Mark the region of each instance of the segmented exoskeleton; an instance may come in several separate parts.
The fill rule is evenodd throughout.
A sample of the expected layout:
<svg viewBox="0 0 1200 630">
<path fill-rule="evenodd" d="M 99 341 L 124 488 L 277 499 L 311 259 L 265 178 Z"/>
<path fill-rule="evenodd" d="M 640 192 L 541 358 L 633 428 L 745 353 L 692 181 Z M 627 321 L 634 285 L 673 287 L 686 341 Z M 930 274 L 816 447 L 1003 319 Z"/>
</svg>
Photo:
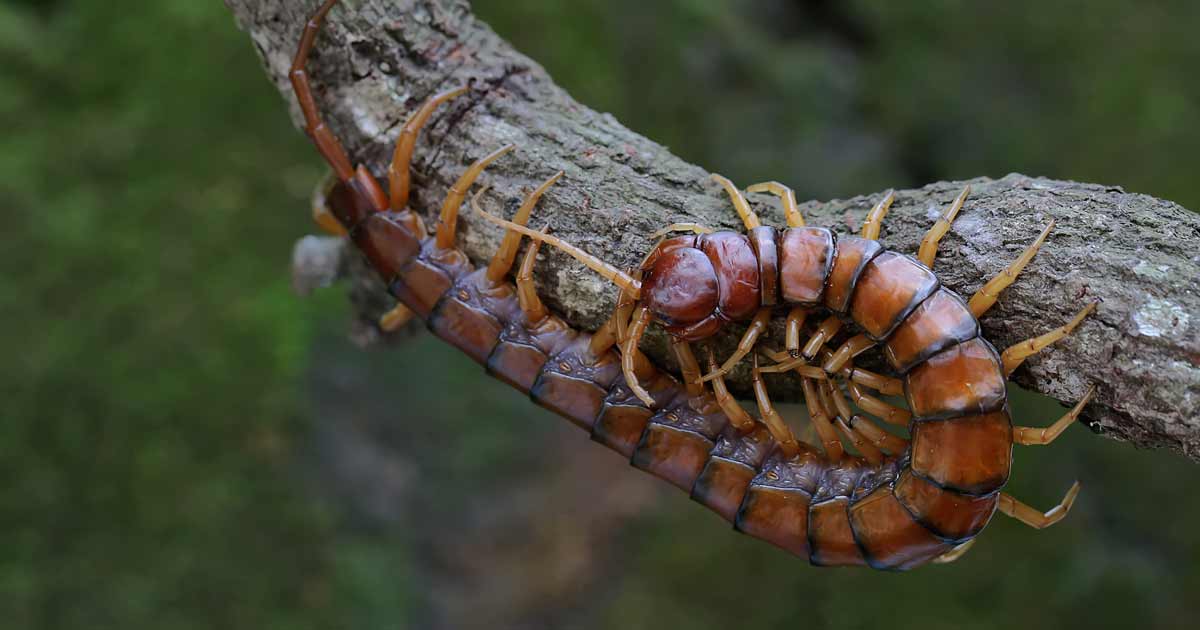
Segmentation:
<svg viewBox="0 0 1200 630">
<path fill-rule="evenodd" d="M 1017 260 L 965 303 L 930 271 L 938 243 L 966 198 L 965 190 L 923 241 L 918 260 L 883 249 L 875 239 L 892 198 L 889 194 L 869 215 L 860 237 L 835 238 L 829 230 L 805 226 L 790 190 L 775 182 L 750 187 L 781 196 L 790 228 L 781 232 L 762 226 L 734 184 L 718 176 L 749 231 L 748 235 L 681 224 L 667 229 L 700 232 L 660 242 L 636 274 L 627 274 L 547 234 L 524 227 L 539 197 L 563 175 L 560 171 L 527 197 L 511 222 L 475 210 L 508 231 L 488 267 L 476 269 L 454 245 L 456 218 L 470 187 L 486 165 L 514 148 L 505 146 L 474 162 L 450 190 L 433 237 L 407 205 L 409 164 L 418 133 L 436 107 L 464 89 L 432 96 L 404 125 L 389 172 L 388 195 L 364 167 L 353 168 L 345 150 L 319 118 L 304 66 L 322 21 L 337 0 L 326 0 L 306 26 L 290 75 L 309 133 L 338 180 L 313 205 L 319 224 L 349 236 L 401 303 L 380 322 L 393 329 L 414 315 L 425 320 L 430 330 L 548 409 L 567 418 L 638 467 L 671 482 L 745 532 L 822 565 L 866 565 L 882 569 L 902 569 L 961 556 L 997 510 L 1040 528 L 1064 517 L 1079 489 L 1075 484 L 1060 505 L 1043 515 L 1001 491 L 1010 471 L 1012 444 L 1048 444 L 1078 416 L 1092 392 L 1049 429 L 1013 427 L 1008 413 L 1004 379 L 1023 359 L 1070 332 L 1093 307 L 1089 306 L 1068 325 L 999 353 L 980 335 L 978 320 L 1044 242 L 1050 227 Z M 606 325 L 592 334 L 574 330 L 542 305 L 531 278 L 539 245 L 544 242 L 564 250 L 621 286 L 624 298 Z M 726 390 L 722 374 L 751 351 L 775 307 L 788 308 L 786 352 L 761 351 L 778 362 L 760 368 L 755 354 L 754 386 L 761 422 L 742 409 Z M 820 448 L 798 441 L 773 407 L 760 373 L 791 370 L 801 378 L 810 418 L 821 439 Z M 709 353 L 709 374 L 703 378 L 688 342 L 712 336 L 726 321 L 752 320 L 736 354 L 720 368 Z M 654 366 L 637 349 L 637 341 L 651 320 L 666 324 L 682 368 L 684 384 Z M 854 356 L 877 345 L 902 379 L 855 368 Z M 841 385 L 860 409 L 910 429 L 910 440 L 895 435 L 850 407 Z M 802 321 L 811 308 L 832 312 L 801 345 Z M 846 321 L 864 330 L 834 351 L 824 348 Z M 523 235 L 533 239 L 512 285 L 507 281 Z M 904 393 L 910 409 L 896 407 L 871 394 Z M 846 451 L 842 437 L 853 443 L 858 455 Z"/>
</svg>

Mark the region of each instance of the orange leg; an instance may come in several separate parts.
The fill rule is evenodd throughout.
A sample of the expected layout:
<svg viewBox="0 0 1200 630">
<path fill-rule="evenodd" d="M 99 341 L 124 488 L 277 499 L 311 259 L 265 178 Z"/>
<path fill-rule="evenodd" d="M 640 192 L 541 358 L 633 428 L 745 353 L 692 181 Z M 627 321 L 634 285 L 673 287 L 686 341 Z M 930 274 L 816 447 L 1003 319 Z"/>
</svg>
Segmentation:
<svg viewBox="0 0 1200 630">
<path fill-rule="evenodd" d="M 884 457 L 882 452 L 877 446 L 839 416 L 835 421 L 835 425 L 838 429 L 851 443 L 860 454 L 872 465 L 878 465 L 883 462 Z"/>
<path fill-rule="evenodd" d="M 895 195 L 893 191 L 889 190 L 885 194 L 883 198 L 876 204 L 868 214 L 865 220 L 860 233 L 861 237 L 870 240 L 878 240 L 882 222 L 894 201 Z"/>
<path fill-rule="evenodd" d="M 723 377 L 719 376 L 713 380 L 713 388 L 716 401 L 730 421 L 739 432 L 746 433 L 754 428 L 755 422 L 750 416 L 737 402 L 727 389 Z M 710 369 L 716 369 L 716 362 L 711 350 L 706 348 L 707 364 Z"/>
<path fill-rule="evenodd" d="M 641 385 L 637 376 L 638 358 L 639 352 L 638 347 L 641 339 L 651 320 L 651 315 L 645 307 L 639 306 L 634 312 L 632 324 L 629 329 L 628 337 L 624 340 L 622 348 L 622 371 L 631 390 L 644 404 L 651 408 L 655 408 L 655 401 Z"/>
<path fill-rule="evenodd" d="M 974 545 L 979 538 L 974 538 L 935 558 L 931 563 L 938 564 L 946 564 L 954 562 L 964 556 Z"/>
<path fill-rule="evenodd" d="M 791 458 L 799 453 L 799 445 L 791 430 L 774 408 L 770 400 L 764 383 L 756 365 L 753 373 L 752 382 L 757 404 L 764 423 L 778 444 L 786 457 Z"/>
<path fill-rule="evenodd" d="M 742 194 L 730 180 L 717 174 L 713 174 L 712 179 L 724 187 L 743 222 L 746 229 L 749 230 L 761 226 L 760 220 L 750 207 L 748 203 Z"/>
<path fill-rule="evenodd" d="M 758 311 L 742 337 L 735 352 L 718 370 L 710 372 L 702 378 L 700 382 L 706 382 L 729 373 L 753 348 L 758 339 L 766 329 L 770 320 L 771 308 L 763 307 Z"/>
<path fill-rule="evenodd" d="M 522 236 L 517 232 L 510 230 L 505 233 L 502 243 L 490 262 L 487 272 L 487 279 L 493 283 L 498 283 L 502 281 L 511 269 L 520 245 Z M 526 224 L 535 206 L 545 192 L 562 177 L 564 171 L 558 171 L 555 175 L 544 182 L 536 189 L 526 197 L 511 221 L 520 225 Z M 473 202 L 477 203 L 478 198 L 486 190 L 486 186 L 473 197 Z"/>
<path fill-rule="evenodd" d="M 918 259 L 932 270 L 940 241 L 948 231 L 952 222 L 962 207 L 970 191 L 970 186 L 965 187 L 924 237 L 919 248 Z"/>
<path fill-rule="evenodd" d="M 809 413 L 811 422 L 819 437 L 827 457 L 834 462 L 840 461 L 844 455 L 844 446 L 838 438 L 832 423 L 833 410 L 824 404 L 818 392 L 817 382 L 811 379 L 802 379 L 802 386 L 805 399 L 805 403 Z"/>
<path fill-rule="evenodd" d="M 393 309 L 381 316 L 378 325 L 381 330 L 389 333 L 398 330 L 410 321 L 416 313 L 403 304 L 398 303 Z"/>
<path fill-rule="evenodd" d="M 416 141 L 420 131 L 437 107 L 449 100 L 465 93 L 469 89 L 464 86 L 437 94 L 427 100 L 405 123 L 396 144 L 388 173 L 390 204 L 391 211 L 400 211 L 406 207 L 410 192 L 410 165 Z"/>
<path fill-rule="evenodd" d="M 810 360 L 814 358 L 825 343 L 835 335 L 841 329 L 843 322 L 837 315 L 832 315 L 825 319 L 805 345 L 802 351 L 802 355 L 806 358 Z"/>
<path fill-rule="evenodd" d="M 520 305 L 527 321 L 532 325 L 536 325 L 544 320 L 550 313 L 538 295 L 533 278 L 533 270 L 541 243 L 537 241 L 533 241 L 528 248 L 522 260 L 516 279 L 517 292 Z"/>
<path fill-rule="evenodd" d="M 610 318 L 594 333 L 589 345 L 592 356 L 598 357 L 615 345 L 620 343 L 627 337 L 630 320 L 636 304 L 636 299 L 628 290 L 622 289 L 618 297 L 617 303 Z"/>
<path fill-rule="evenodd" d="M 705 388 L 700 381 L 700 367 L 688 341 L 671 337 L 671 348 L 679 364 L 682 378 L 689 396 L 694 397 L 700 396 L 705 392 Z"/>
<path fill-rule="evenodd" d="M 769 181 L 749 186 L 746 190 L 751 193 L 768 192 L 780 197 L 787 222 L 789 227 L 805 227 L 805 221 L 797 205 L 794 191 L 788 187 L 776 181 Z"/>
<path fill-rule="evenodd" d="M 1000 493 L 997 507 L 999 511 L 1028 525 L 1037 529 L 1042 529 L 1061 521 L 1068 513 L 1080 490 L 1080 484 L 1077 480 L 1068 491 L 1061 503 L 1050 510 L 1043 513 L 1019 501 L 1006 493 Z"/>
<path fill-rule="evenodd" d="M 868 394 L 854 382 L 847 382 L 847 388 L 855 404 L 864 411 L 880 418 L 890 424 L 898 426 L 908 426 L 911 419 L 911 412 L 895 406 Z"/>
<path fill-rule="evenodd" d="M 842 346 L 838 348 L 828 360 L 822 366 L 825 371 L 832 373 L 837 373 L 853 358 L 875 346 L 877 344 L 864 334 L 859 334 L 846 341 Z"/>
<path fill-rule="evenodd" d="M 800 339 L 805 320 L 809 312 L 806 308 L 797 306 L 792 308 L 787 315 L 785 330 L 785 346 L 790 355 L 794 358 L 799 358 L 801 355 L 801 344 Z"/>
<path fill-rule="evenodd" d="M 866 417 L 859 415 L 851 417 L 850 426 L 860 433 L 877 447 L 892 454 L 898 454 L 908 448 L 909 441 L 890 433 Z"/>
<path fill-rule="evenodd" d="M 509 144 L 498 149 L 474 162 L 458 179 L 451 187 L 441 209 L 436 235 L 436 243 L 439 248 L 445 250 L 452 249 L 454 245 L 458 214 L 467 192 L 474 181 L 482 172 L 487 165 L 515 148 L 515 145 Z"/>
<path fill-rule="evenodd" d="M 314 222 L 325 232 L 336 236 L 344 236 L 348 234 L 347 230 L 334 216 L 329 210 L 328 201 L 328 196 L 333 187 L 339 181 L 336 175 L 331 172 L 318 183 L 312 194 L 312 214 Z"/>
</svg>

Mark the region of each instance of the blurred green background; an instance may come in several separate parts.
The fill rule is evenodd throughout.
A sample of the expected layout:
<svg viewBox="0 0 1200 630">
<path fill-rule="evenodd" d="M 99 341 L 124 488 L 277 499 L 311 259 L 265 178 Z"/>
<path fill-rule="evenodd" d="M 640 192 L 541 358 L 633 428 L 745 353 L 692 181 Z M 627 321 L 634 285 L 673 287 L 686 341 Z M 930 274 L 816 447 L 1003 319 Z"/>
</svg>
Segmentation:
<svg viewBox="0 0 1200 630">
<path fill-rule="evenodd" d="M 301 301 L 290 293 L 287 269 L 292 242 L 309 231 L 306 195 L 323 169 L 220 1 L 5 0 L 0 5 L 0 196 L 7 219 L 0 231 L 3 398 L 0 426 L 0 622 L 7 628 L 697 628 L 772 627 L 903 628 L 1197 627 L 1200 500 L 1191 493 L 1199 468 L 1173 455 L 1135 450 L 1074 428 L 1050 449 L 1019 449 L 1010 491 L 1037 506 L 1051 506 L 1076 476 L 1085 490 L 1066 522 L 1040 533 L 999 517 L 962 562 L 901 575 L 815 569 L 729 529 L 701 507 L 636 471 L 427 336 L 392 350 L 363 353 L 346 341 L 347 309 L 337 289 Z M 742 182 L 776 178 L 794 185 L 802 198 L 824 198 L 1009 171 L 1114 184 L 1200 208 L 1194 148 L 1200 144 L 1200 3 L 844 2 L 813 0 L 574 0 L 477 0 L 476 11 L 578 97 L 690 159 Z M 1014 413 L 1024 422 L 1041 425 L 1062 412 L 1055 404 L 1018 395 Z"/>
</svg>

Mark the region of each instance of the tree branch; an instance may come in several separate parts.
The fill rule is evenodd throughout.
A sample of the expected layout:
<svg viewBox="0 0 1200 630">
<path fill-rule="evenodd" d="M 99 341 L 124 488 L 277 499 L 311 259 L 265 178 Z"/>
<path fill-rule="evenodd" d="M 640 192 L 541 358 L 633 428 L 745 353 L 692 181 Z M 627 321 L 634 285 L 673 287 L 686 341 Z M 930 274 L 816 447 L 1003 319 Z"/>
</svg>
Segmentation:
<svg viewBox="0 0 1200 630">
<path fill-rule="evenodd" d="M 450 86 L 471 83 L 476 89 L 439 112 L 418 143 L 414 208 L 428 215 L 436 210 L 452 182 L 470 161 L 508 141 L 519 149 L 490 167 L 481 181 L 492 186 L 484 201 L 489 210 L 509 213 L 527 191 L 560 168 L 567 176 L 545 196 L 532 222 L 548 222 L 556 234 L 625 268 L 635 265 L 653 244 L 649 234 L 670 222 L 687 221 L 739 230 L 735 213 L 708 173 L 622 126 L 610 115 L 597 113 L 573 101 L 536 63 L 520 54 L 474 17 L 464 1 L 348 0 L 333 13 L 310 64 L 318 102 L 351 155 L 379 174 L 384 171 L 399 125 L 426 96 Z M 938 183 L 899 192 L 881 238 L 888 248 L 912 253 L 940 210 L 968 182 L 973 192 L 942 246 L 936 269 L 946 285 L 967 296 L 1014 258 L 1052 218 L 1059 223 L 1039 255 L 982 321 L 987 336 L 999 349 L 1063 324 L 1088 301 L 1101 301 L 1099 308 L 1070 338 L 1026 362 L 1015 374 L 1018 384 L 1068 403 L 1078 400 L 1091 382 L 1099 386 L 1098 396 L 1083 415 L 1090 427 L 1142 446 L 1166 447 L 1200 461 L 1200 217 L 1173 203 L 1111 187 L 1013 175 L 996 180 Z M 274 82 L 291 104 L 294 122 L 301 121 L 285 76 L 302 27 L 317 0 L 225 0 L 254 41 Z M 592 330 L 606 318 L 616 298 L 613 287 L 558 252 L 549 252 L 539 267 L 539 281 L 547 303 L 575 326 Z M 854 232 L 880 193 L 851 199 L 803 204 L 811 223 Z M 389 305 L 380 284 L 353 256 L 345 257 L 360 315 L 371 319 Z M 466 212 L 460 220 L 460 245 L 477 264 L 487 259 L 499 244 L 500 232 Z M 765 220 L 780 226 L 783 218 L 769 197 L 753 196 Z M 661 338 L 648 344 L 647 352 L 660 363 L 671 365 Z M 771 388 L 786 398 L 788 384 L 777 381 Z M 1038 425 L 1050 419 L 1021 417 L 1020 422 Z M 734 378 L 745 389 L 745 371 Z"/>
</svg>

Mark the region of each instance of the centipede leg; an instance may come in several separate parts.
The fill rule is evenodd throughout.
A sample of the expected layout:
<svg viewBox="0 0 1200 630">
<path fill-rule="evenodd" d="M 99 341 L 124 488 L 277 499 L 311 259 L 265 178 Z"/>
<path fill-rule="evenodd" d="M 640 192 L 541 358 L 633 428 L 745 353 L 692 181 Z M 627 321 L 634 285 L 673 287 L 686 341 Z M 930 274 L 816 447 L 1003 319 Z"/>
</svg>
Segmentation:
<svg viewBox="0 0 1200 630">
<path fill-rule="evenodd" d="M 847 380 L 856 384 L 865 386 L 885 395 L 903 395 L 903 382 L 897 378 L 885 376 L 859 367 L 853 367 L 848 369 L 843 368 L 842 374 L 846 376 Z"/>
<path fill-rule="evenodd" d="M 305 119 L 307 133 L 313 141 L 322 157 L 330 164 L 338 178 L 343 181 L 350 181 L 354 176 L 354 169 L 344 148 L 340 142 L 320 117 L 308 78 L 306 65 L 317 36 L 327 15 L 338 0 L 326 0 L 311 16 L 304 29 L 298 49 L 289 72 L 289 77 L 300 108 Z"/>
<path fill-rule="evenodd" d="M 634 318 L 629 330 L 628 336 L 623 342 L 621 362 L 623 374 L 630 389 L 644 404 L 653 409 L 656 405 L 654 400 L 640 384 L 637 373 L 639 351 L 638 347 L 641 339 L 651 320 L 651 316 L 648 310 L 644 307 L 639 306 L 635 311 Z"/>
<path fill-rule="evenodd" d="M 852 359 L 862 353 L 876 345 L 866 334 L 860 334 L 851 338 L 841 345 L 822 366 L 825 371 L 832 373 L 837 373 Z"/>
<path fill-rule="evenodd" d="M 830 461 L 840 461 L 844 454 L 844 446 L 838 438 L 832 423 L 834 413 L 832 409 L 824 404 L 818 392 L 817 381 L 805 378 L 801 382 L 806 406 L 808 410 L 811 423 L 818 435 L 826 455 Z"/>
<path fill-rule="evenodd" d="M 501 244 L 488 265 L 487 276 L 488 280 L 494 283 L 498 283 L 502 281 L 511 269 L 520 245 L 522 235 L 512 230 L 507 230 Z M 537 203 L 545 192 L 563 176 L 564 172 L 560 170 L 527 196 L 512 219 L 513 223 L 520 225 L 525 225 Z M 476 199 L 483 193 L 482 189 L 475 197 Z"/>
<path fill-rule="evenodd" d="M 1067 413 L 1049 427 L 1040 428 L 1019 426 L 1014 426 L 1013 431 L 1014 442 L 1024 445 L 1047 445 L 1051 443 L 1069 427 L 1078 417 L 1086 405 L 1094 395 L 1096 387 L 1092 386 L 1081 400 Z"/>
<path fill-rule="evenodd" d="M 711 371 L 702 378 L 700 382 L 706 382 L 729 373 L 753 348 L 761 334 L 765 331 L 770 321 L 771 309 L 763 306 L 757 313 L 743 335 L 734 353 L 715 371 Z"/>
<path fill-rule="evenodd" d="M 897 426 L 907 426 L 912 416 L 910 411 L 890 404 L 865 392 L 854 381 L 848 381 L 847 389 L 854 403 L 864 411 L 880 418 L 889 424 Z"/>
<path fill-rule="evenodd" d="M 589 345 L 592 356 L 598 357 L 616 345 L 622 342 L 627 336 L 629 323 L 637 301 L 635 296 L 627 289 L 622 289 L 618 297 L 617 303 L 611 316 L 593 335 Z"/>
<path fill-rule="evenodd" d="M 1042 529 L 1061 521 L 1068 513 L 1080 490 L 1080 484 L 1077 480 L 1068 491 L 1061 503 L 1050 510 L 1043 513 L 1028 505 L 1023 503 L 1006 493 L 1000 492 L 997 508 L 1002 513 L 1036 529 Z"/>
<path fill-rule="evenodd" d="M 979 538 L 972 538 L 972 539 L 955 547 L 950 551 L 930 561 L 935 564 L 949 564 L 963 557 L 974 545 Z"/>
<path fill-rule="evenodd" d="M 1014 282 L 1019 274 L 1038 251 L 1055 225 L 1053 219 L 1044 229 L 1036 240 L 1014 261 L 977 291 L 968 302 L 968 307 L 976 318 L 981 317 L 996 301 L 1000 293 Z"/>
<path fill-rule="evenodd" d="M 862 238 L 873 240 L 878 240 L 882 222 L 894 201 L 895 197 L 894 191 L 889 190 L 885 194 L 883 198 L 874 206 L 865 219 L 860 234 Z"/>
<path fill-rule="evenodd" d="M 459 210 L 471 185 L 484 169 L 488 165 L 516 147 L 512 144 L 508 144 L 475 161 L 458 179 L 451 187 L 443 204 L 440 213 L 436 236 L 436 243 L 439 248 L 444 250 L 453 248 Z"/>
<path fill-rule="evenodd" d="M 827 341 L 833 337 L 841 328 L 844 322 L 836 315 L 832 315 L 824 320 L 805 345 L 802 351 L 803 357 L 810 360 L 814 358 Z"/>
<path fill-rule="evenodd" d="M 397 140 L 388 172 L 390 204 L 390 210 L 399 211 L 406 207 L 409 196 L 411 176 L 410 165 L 416 141 L 420 132 L 438 106 L 451 99 L 464 94 L 469 88 L 463 86 L 436 94 L 423 103 L 410 117 L 405 123 Z"/>
<path fill-rule="evenodd" d="M 960 210 L 970 192 L 970 185 L 963 187 L 963 189 L 952 203 L 943 213 L 924 237 L 919 247 L 918 259 L 932 270 L 940 241 L 948 231 L 953 221 Z"/>
<path fill-rule="evenodd" d="M 761 226 L 760 220 L 750 207 L 740 190 L 728 179 L 720 175 L 713 174 L 711 178 L 725 189 L 729 196 L 746 229 L 749 230 Z"/>
<path fill-rule="evenodd" d="M 790 188 L 777 181 L 770 181 L 751 185 L 746 190 L 751 193 L 768 192 L 779 197 L 784 211 L 788 227 L 805 227 L 805 221 L 798 207 L 794 191 Z"/>
<path fill-rule="evenodd" d="M 671 337 L 671 347 L 679 365 L 682 378 L 689 396 L 694 397 L 702 395 L 706 389 L 700 380 L 700 367 L 695 357 L 689 342 L 680 338 Z"/>
<path fill-rule="evenodd" d="M 796 306 L 791 309 L 787 315 L 785 327 L 785 346 L 789 354 L 794 358 L 799 358 L 801 355 L 801 333 L 806 319 L 809 312 L 807 308 Z"/>
<path fill-rule="evenodd" d="M 402 303 L 398 303 L 395 307 L 380 317 L 378 324 L 380 329 L 385 332 L 393 332 L 398 330 L 406 324 L 414 317 L 415 313 Z"/>
<path fill-rule="evenodd" d="M 909 441 L 887 431 L 865 416 L 859 415 L 853 415 L 849 424 L 853 428 L 869 440 L 877 447 L 889 453 L 896 454 L 903 452 L 909 445 Z"/>
<path fill-rule="evenodd" d="M 752 374 L 752 384 L 761 418 L 787 458 L 795 457 L 799 450 L 799 445 L 791 430 L 773 406 L 771 402 L 763 380 L 757 368 L 757 355 L 755 361 L 755 368 Z"/>
<path fill-rule="evenodd" d="M 747 433 L 754 428 L 755 422 L 745 410 L 737 402 L 727 389 L 723 377 L 719 376 L 712 380 L 715 399 L 729 420 L 740 433 Z M 716 363 L 711 349 L 706 348 L 707 364 L 710 370 L 716 368 Z"/>
<path fill-rule="evenodd" d="M 541 243 L 533 240 L 524 255 L 516 277 L 516 284 L 519 303 L 528 323 L 535 325 L 543 321 L 549 314 L 548 310 L 538 295 L 533 278 L 533 270 Z"/>
<path fill-rule="evenodd" d="M 672 232 L 690 232 L 696 234 L 710 234 L 714 232 L 714 229 L 695 223 L 673 223 L 651 234 L 649 238 L 654 239 L 663 237 Z"/>
<path fill-rule="evenodd" d="M 335 236 L 345 236 L 349 233 L 344 226 L 336 218 L 329 209 L 328 197 L 333 188 L 339 181 L 336 174 L 331 172 L 319 181 L 312 194 L 312 216 L 315 223 L 325 232 Z"/>
<path fill-rule="evenodd" d="M 1029 357 L 1055 342 L 1069 335 L 1080 323 L 1087 316 L 1096 308 L 1096 303 L 1091 303 L 1083 309 L 1067 324 L 1047 333 L 1018 343 L 1006 349 L 1001 356 L 1005 376 L 1007 377 Z"/>
</svg>

